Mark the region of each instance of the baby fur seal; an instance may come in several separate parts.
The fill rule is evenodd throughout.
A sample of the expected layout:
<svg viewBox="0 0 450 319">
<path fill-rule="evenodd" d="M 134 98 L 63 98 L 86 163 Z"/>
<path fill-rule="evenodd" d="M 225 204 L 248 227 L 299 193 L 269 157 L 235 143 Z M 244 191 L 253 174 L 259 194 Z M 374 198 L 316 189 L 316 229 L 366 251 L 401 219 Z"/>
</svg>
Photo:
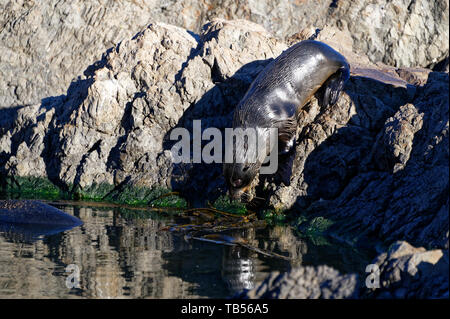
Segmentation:
<svg viewBox="0 0 450 319">
<path fill-rule="evenodd" d="M 298 123 L 301 109 L 319 89 L 324 88 L 320 91 L 319 101 L 322 108 L 336 103 L 344 86 L 350 75 L 349 65 L 345 57 L 324 43 L 312 40 L 305 40 L 290 47 L 265 67 L 263 71 L 256 77 L 243 98 L 235 109 L 233 121 L 233 129 L 240 128 L 244 129 L 251 128 L 256 129 L 259 135 L 268 136 L 264 128 L 278 128 L 278 149 L 280 154 L 293 153 Z M 223 169 L 225 178 L 229 191 L 230 199 L 241 200 L 242 195 L 249 189 L 260 169 L 263 161 L 261 157 L 251 163 L 248 159 L 252 146 L 246 143 L 240 145 L 225 145 L 233 148 L 234 155 L 232 163 L 225 163 Z M 265 158 L 270 150 L 266 150 Z M 289 180 L 285 183 L 289 185 Z"/>
</svg>

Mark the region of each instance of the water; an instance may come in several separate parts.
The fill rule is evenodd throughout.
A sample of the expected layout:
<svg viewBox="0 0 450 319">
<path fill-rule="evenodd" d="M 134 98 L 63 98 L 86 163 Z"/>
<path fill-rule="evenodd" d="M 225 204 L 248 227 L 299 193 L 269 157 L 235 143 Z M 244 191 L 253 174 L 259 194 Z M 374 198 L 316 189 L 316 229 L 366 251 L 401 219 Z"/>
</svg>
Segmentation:
<svg viewBox="0 0 450 319">
<path fill-rule="evenodd" d="M 28 233 L 0 230 L 0 298 L 226 298 L 245 288 L 251 288 L 258 284 L 272 271 L 284 272 L 297 265 L 313 265 L 326 264 L 334 267 L 343 273 L 356 272 L 362 274 L 371 257 L 368 253 L 354 250 L 350 247 L 323 239 L 307 240 L 299 238 L 290 226 L 280 226 L 233 231 L 227 234 L 246 239 L 252 246 L 292 257 L 290 261 L 265 256 L 244 248 L 191 240 L 161 229 L 175 221 L 176 216 L 165 212 L 146 212 L 117 207 L 103 207 L 99 204 L 58 202 L 52 204 L 58 208 L 81 219 L 84 225 L 52 235 L 34 237 Z M 75 282 L 75 269 L 79 269 L 79 287 L 72 288 Z"/>
</svg>

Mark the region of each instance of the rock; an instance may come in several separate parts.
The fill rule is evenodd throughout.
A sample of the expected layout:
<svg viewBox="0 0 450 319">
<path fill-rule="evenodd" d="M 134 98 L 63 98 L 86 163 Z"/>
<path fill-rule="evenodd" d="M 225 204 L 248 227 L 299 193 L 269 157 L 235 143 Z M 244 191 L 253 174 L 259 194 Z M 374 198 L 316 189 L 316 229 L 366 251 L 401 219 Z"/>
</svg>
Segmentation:
<svg viewBox="0 0 450 319">
<path fill-rule="evenodd" d="M 35 200 L 0 200 L 0 222 L 3 223 L 26 224 L 39 224 L 51 226 L 56 226 L 75 227 L 81 225 L 82 223 L 79 219 L 64 212 L 54 207 Z"/>
<path fill-rule="evenodd" d="M 353 274 L 349 275 L 342 275 L 336 270 L 327 266 L 319 266 L 315 267 L 307 266 L 300 266 L 289 271 L 283 274 L 276 272 L 271 273 L 258 287 L 245 291 L 235 296 L 238 298 L 251 299 L 338 299 L 353 298 L 358 297 L 357 276 Z"/>
<path fill-rule="evenodd" d="M 274 271 L 256 287 L 250 290 L 245 290 L 235 296 L 236 298 L 265 299 L 307 299 L 311 298 L 318 299 L 338 299 L 395 298 L 401 299 L 408 298 L 420 299 L 439 298 L 448 298 L 449 277 L 448 272 L 449 267 L 448 250 L 427 250 L 423 248 L 416 248 L 404 241 L 398 241 L 391 245 L 387 252 L 380 254 L 372 263 L 378 267 L 379 278 L 370 284 L 379 284 L 378 288 L 368 288 L 366 281 L 369 277 L 361 278 L 355 274 L 341 274 L 335 269 L 328 266 L 299 266 L 283 274 Z"/>
<path fill-rule="evenodd" d="M 234 0 L 179 1 L 167 0 L 110 1 L 22 1 L 3 1 L 0 5 L 0 51 L 0 108 L 37 104 L 48 98 L 63 95 L 71 82 L 88 78 L 96 68 L 103 66 L 102 53 L 134 35 L 151 22 L 166 22 L 198 33 L 206 22 L 215 18 L 229 19 L 246 19 L 260 24 L 279 39 L 287 38 L 305 29 L 325 29 L 329 27 L 351 34 L 353 51 L 363 53 L 373 62 L 382 62 L 399 67 L 432 67 L 445 68 L 445 60 L 448 69 L 449 0 L 441 0 L 430 3 L 424 0 L 417 1 L 399 0 L 393 2 L 384 0 L 374 4 L 368 0 L 360 0 L 351 2 L 330 0 L 283 1 L 255 0 L 238 1 Z M 88 68 L 95 61 L 99 62 Z"/>
<path fill-rule="evenodd" d="M 277 57 L 287 46 L 271 36 L 258 25 L 245 21 L 230 22 L 223 20 L 217 20 L 205 26 L 205 31 L 199 36 L 177 27 L 161 23 L 151 25 L 131 39 L 120 43 L 114 50 L 108 51 L 101 63 L 90 68 L 92 75 L 86 79 L 73 82 L 64 97 L 45 100 L 42 104 L 3 110 L 0 144 L 2 148 L 0 159 L 3 174 L 18 176 L 37 176 L 48 177 L 65 191 L 73 191 L 100 184 L 120 185 L 124 183 L 142 186 L 183 187 L 178 185 L 189 185 L 193 188 L 204 188 L 204 171 L 199 168 L 192 169 L 192 165 L 173 166 L 170 148 L 169 131 L 177 126 L 192 127 L 192 119 L 201 119 L 203 126 L 227 127 L 231 121 L 232 111 L 250 83 L 268 62 L 269 58 Z M 205 170 L 211 172 L 212 178 L 221 176 L 220 164 L 213 169 Z M 203 174 L 191 179 L 190 173 Z"/>
<path fill-rule="evenodd" d="M 405 104 L 399 101 L 400 107 L 380 101 L 384 94 L 355 98 L 361 91 L 352 92 L 352 101 L 360 103 L 359 109 L 366 111 L 355 113 L 346 126 L 331 135 L 317 148 L 311 147 L 316 143 L 318 133 L 314 133 L 311 141 L 303 139 L 297 150 L 301 155 L 299 159 L 305 162 L 294 174 L 295 187 L 279 188 L 276 193 L 284 192 L 298 195 L 295 206 L 307 208 L 310 213 L 341 221 L 333 225 L 329 231 L 345 236 L 357 229 L 358 237 L 371 236 L 390 242 L 400 239 L 405 239 L 416 245 L 442 249 L 448 247 L 448 213 L 448 182 L 448 74 L 434 72 L 429 74 L 426 84 L 418 88 L 412 100 L 405 99 Z M 321 134 L 325 131 L 322 127 L 312 126 Z M 376 112 L 370 110 L 370 104 L 378 106 Z M 374 102 L 368 102 L 375 96 Z"/>
<path fill-rule="evenodd" d="M 337 7 L 330 15 L 330 20 L 329 24 L 350 32 L 354 41 L 354 50 L 365 53 L 373 62 L 380 62 L 398 67 L 414 67 L 418 66 L 425 67 L 439 62 L 448 56 L 449 43 L 443 35 L 449 35 L 449 0 L 435 1 L 431 3 L 425 0 L 414 1 L 404 0 L 390 1 L 384 0 L 375 2 L 364 1 L 338 1 Z"/>
<path fill-rule="evenodd" d="M 366 297 L 377 298 L 448 298 L 449 284 L 449 273 L 448 275 L 449 263 L 448 250 L 426 250 L 423 248 L 415 248 L 408 243 L 403 241 L 393 243 L 388 251 L 378 256 L 374 262 L 379 266 L 380 272 L 380 288 L 374 289 L 368 293 Z"/>
<path fill-rule="evenodd" d="M 407 104 L 400 107 L 399 111 L 392 117 L 386 120 L 385 125 L 382 131 L 378 136 L 376 143 L 373 149 L 374 162 L 377 167 L 382 170 L 396 172 L 404 168 L 410 157 L 414 136 L 414 134 L 422 128 L 423 122 L 423 113 L 419 114 L 417 110 L 413 104 Z"/>
</svg>

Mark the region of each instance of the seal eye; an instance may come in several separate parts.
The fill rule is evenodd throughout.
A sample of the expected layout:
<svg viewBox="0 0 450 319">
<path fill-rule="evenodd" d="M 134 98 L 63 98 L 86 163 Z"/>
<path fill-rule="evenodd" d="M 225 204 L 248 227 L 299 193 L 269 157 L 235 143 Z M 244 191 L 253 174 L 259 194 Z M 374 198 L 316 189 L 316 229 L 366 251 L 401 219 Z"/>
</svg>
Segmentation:
<svg viewBox="0 0 450 319">
<path fill-rule="evenodd" d="M 232 182 L 232 186 L 236 188 L 241 186 L 242 184 L 242 180 L 240 179 L 238 179 Z"/>
</svg>

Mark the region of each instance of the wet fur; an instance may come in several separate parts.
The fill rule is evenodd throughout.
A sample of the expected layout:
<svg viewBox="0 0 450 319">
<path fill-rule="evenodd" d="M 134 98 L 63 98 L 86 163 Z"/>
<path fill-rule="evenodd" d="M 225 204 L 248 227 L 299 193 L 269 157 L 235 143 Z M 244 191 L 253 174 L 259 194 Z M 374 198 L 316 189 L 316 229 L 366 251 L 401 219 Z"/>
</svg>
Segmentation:
<svg viewBox="0 0 450 319">
<path fill-rule="evenodd" d="M 350 74 L 348 62 L 341 54 L 322 42 L 307 40 L 296 44 L 285 51 L 268 65 L 256 78 L 235 110 L 233 121 L 233 128 L 257 128 L 269 128 L 274 127 L 278 128 L 279 149 L 290 156 L 294 156 L 287 144 L 291 141 L 295 141 L 300 111 L 303 107 L 319 89 L 323 88 L 323 94 L 319 100 L 322 108 L 336 103 Z M 231 193 L 241 193 L 248 189 L 262 164 L 258 163 L 249 164 L 247 172 L 243 172 L 244 165 L 232 164 L 224 164 L 224 174 Z M 239 188 L 233 188 L 231 182 L 238 178 L 245 180 L 245 185 Z M 284 178 L 284 183 L 288 185 L 289 181 Z M 243 151 L 241 148 L 237 148 L 237 152 Z"/>
</svg>

